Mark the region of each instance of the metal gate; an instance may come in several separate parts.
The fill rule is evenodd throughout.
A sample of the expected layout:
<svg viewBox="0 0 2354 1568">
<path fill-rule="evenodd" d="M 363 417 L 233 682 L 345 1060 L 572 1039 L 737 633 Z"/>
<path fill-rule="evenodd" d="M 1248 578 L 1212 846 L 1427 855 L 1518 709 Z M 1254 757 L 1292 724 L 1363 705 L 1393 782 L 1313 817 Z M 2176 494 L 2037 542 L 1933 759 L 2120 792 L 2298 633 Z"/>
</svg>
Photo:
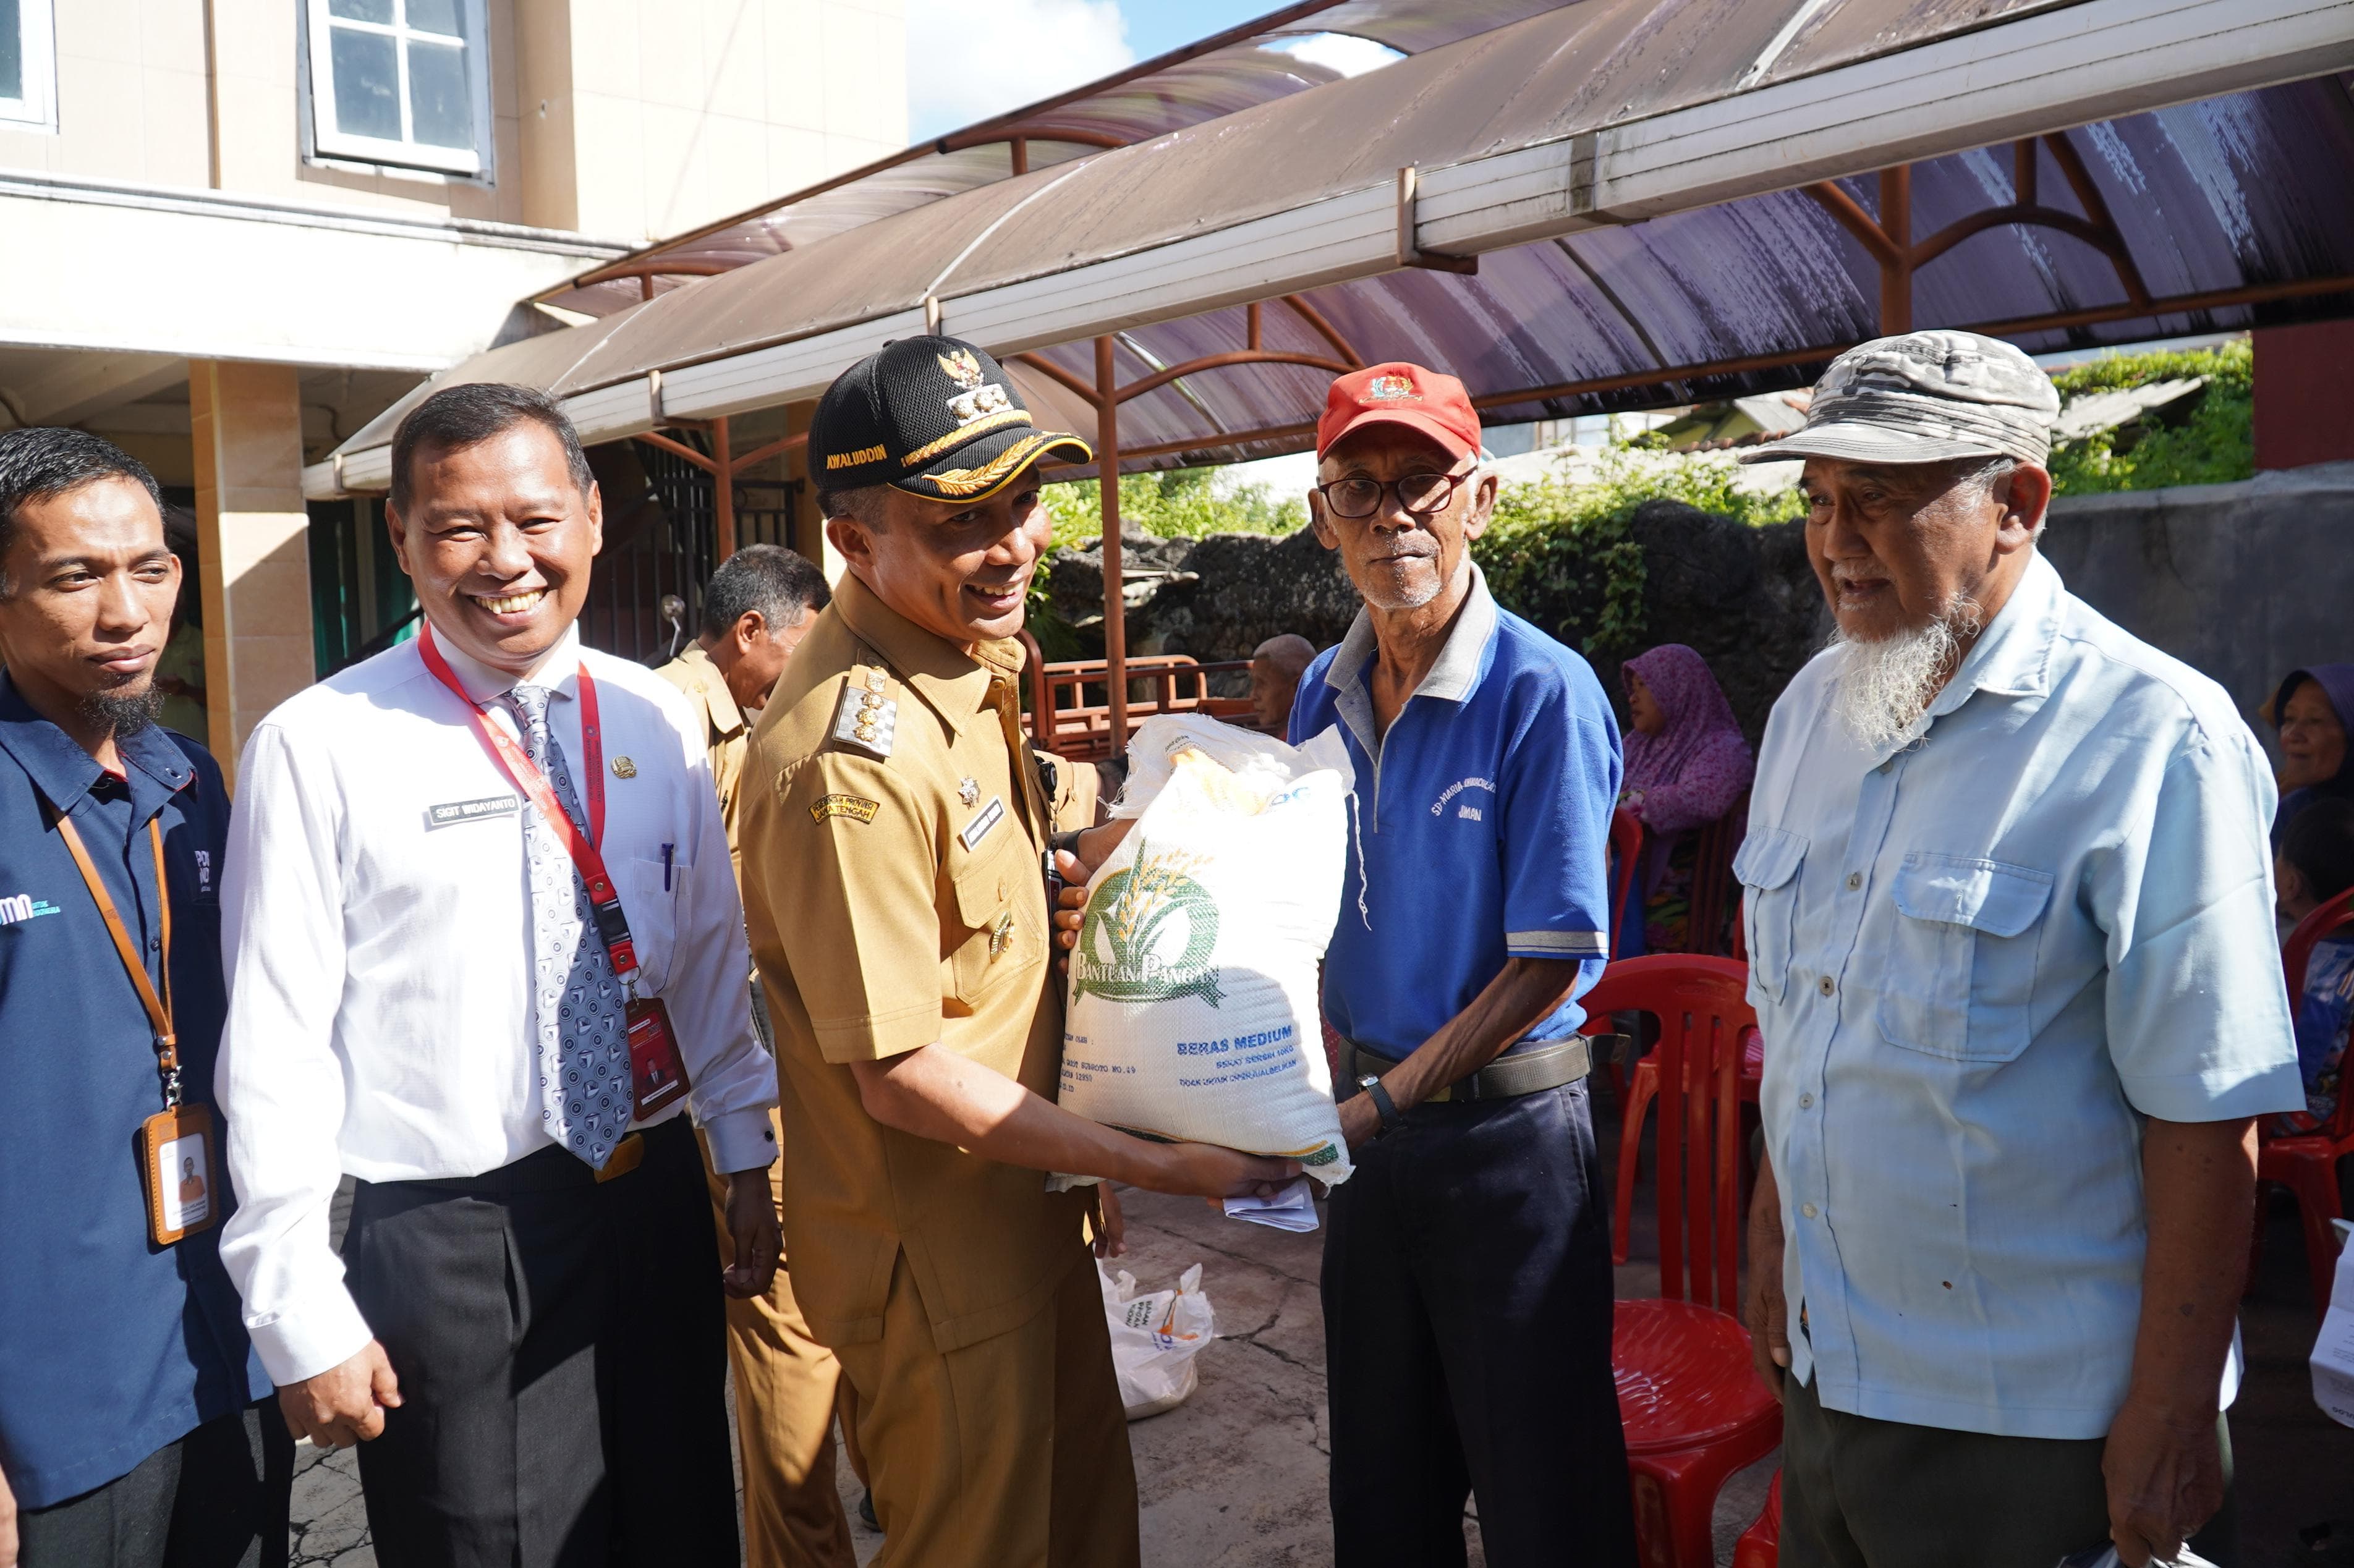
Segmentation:
<svg viewBox="0 0 2354 1568">
<path fill-rule="evenodd" d="M 592 647 L 658 666 L 694 640 L 699 623 L 703 588 L 716 564 L 714 477 L 681 457 L 633 440 L 589 449 L 589 456 L 605 497 L 605 540 L 580 621 L 582 638 Z M 737 481 L 735 489 L 737 544 L 789 544 L 801 482 Z M 706 451 L 707 440 L 698 433 L 681 431 L 676 438 Z"/>
</svg>

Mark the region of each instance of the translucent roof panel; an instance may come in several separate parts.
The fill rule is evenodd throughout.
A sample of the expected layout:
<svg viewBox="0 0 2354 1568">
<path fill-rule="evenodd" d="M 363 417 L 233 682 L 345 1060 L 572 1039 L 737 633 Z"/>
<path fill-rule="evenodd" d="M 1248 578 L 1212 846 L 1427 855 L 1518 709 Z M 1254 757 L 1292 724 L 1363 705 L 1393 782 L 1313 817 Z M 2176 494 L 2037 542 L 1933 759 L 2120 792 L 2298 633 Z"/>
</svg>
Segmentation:
<svg viewBox="0 0 2354 1568">
<path fill-rule="evenodd" d="M 1418 54 L 1563 5 L 1556 0 L 1310 0 L 1058 98 L 939 138 L 765 207 L 652 246 L 539 297 L 545 303 L 598 317 L 705 275 L 728 270 L 1014 175 L 1013 135 L 1023 137 L 1023 167 L 1038 170 L 1107 147 L 1129 145 L 1337 80 L 1341 73 L 1299 42 L 1322 33 L 1369 39 L 1400 54 Z"/>
<path fill-rule="evenodd" d="M 1877 334 L 1881 272 L 1871 253 L 1812 195 L 1794 190 L 1484 254 L 1476 276 L 1407 270 L 1301 295 L 1365 363 L 1408 358 L 1460 375 L 1497 424 L 1737 396 L 1806 384 L 1840 347 Z M 1914 281 L 1914 324 L 1993 329 L 2037 354 L 2348 313 L 2354 291 L 2354 99 L 2347 78 L 2330 77 L 2167 108 L 2077 128 L 2059 139 L 2083 168 L 2152 308 L 2137 308 L 2115 260 L 2084 239 L 2053 228 L 2004 223 L 1980 230 L 1922 267 Z M 1205 369 L 1121 405 L 1123 466 L 1132 469 L 1256 457 L 1307 445 L 1329 370 L 1259 364 Z M 1918 239 L 2013 198 L 2017 147 L 2005 143 L 1912 165 L 1912 233 Z M 1236 350 L 1246 342 L 1246 313 L 1236 308 L 1121 334 L 1118 374 L 1125 386 L 1160 366 Z M 2033 145 L 2038 204 L 2093 222 L 2050 138 Z M 1262 346 L 1328 357 L 1337 352 L 1286 304 L 1262 307 Z M 1043 355 L 1082 380 L 1093 381 L 1092 347 L 1081 343 Z M 1863 213 L 1878 216 L 1879 180 L 1870 175 L 1837 183 Z M 2269 291 L 2275 297 L 2239 303 L 2233 294 Z"/>
</svg>

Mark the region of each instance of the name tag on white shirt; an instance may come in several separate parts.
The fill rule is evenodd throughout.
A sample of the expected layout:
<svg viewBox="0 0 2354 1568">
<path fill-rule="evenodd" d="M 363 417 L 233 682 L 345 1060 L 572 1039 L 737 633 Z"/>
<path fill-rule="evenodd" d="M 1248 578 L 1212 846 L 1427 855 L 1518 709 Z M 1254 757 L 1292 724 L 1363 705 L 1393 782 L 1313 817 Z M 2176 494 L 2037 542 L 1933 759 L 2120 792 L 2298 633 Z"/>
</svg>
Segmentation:
<svg viewBox="0 0 2354 1568">
<path fill-rule="evenodd" d="M 518 811 L 521 802 L 520 796 L 507 794 L 461 801 L 429 805 L 426 810 L 426 827 L 429 832 L 466 822 L 512 816 Z"/>
</svg>

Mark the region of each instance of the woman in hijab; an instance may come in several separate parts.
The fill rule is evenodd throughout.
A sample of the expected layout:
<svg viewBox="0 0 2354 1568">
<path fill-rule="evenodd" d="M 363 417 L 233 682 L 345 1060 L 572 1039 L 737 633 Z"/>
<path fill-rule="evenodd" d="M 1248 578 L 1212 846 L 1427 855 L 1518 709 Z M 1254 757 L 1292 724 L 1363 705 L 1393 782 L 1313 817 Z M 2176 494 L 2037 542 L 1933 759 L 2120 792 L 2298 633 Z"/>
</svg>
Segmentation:
<svg viewBox="0 0 2354 1568">
<path fill-rule="evenodd" d="M 1645 848 L 1635 885 L 1642 906 L 1645 951 L 1714 951 L 1723 946 L 1723 932 L 1690 932 L 1690 896 L 1698 830 L 1725 814 L 1754 779 L 1755 758 L 1715 679 L 1702 656 L 1687 645 L 1669 644 L 1652 649 L 1621 666 L 1631 721 L 1624 741 L 1625 770 L 1621 801 L 1645 826 Z"/>
<path fill-rule="evenodd" d="M 2354 663 L 2317 664 L 2291 672 L 2280 684 L 2264 715 L 2276 726 L 2281 760 L 2279 780 L 2282 795 L 2271 835 L 2276 852 L 2288 823 L 2308 804 L 2324 798 L 2354 799 L 2354 753 L 2349 753 L 2349 728 L 2354 725 Z"/>
</svg>

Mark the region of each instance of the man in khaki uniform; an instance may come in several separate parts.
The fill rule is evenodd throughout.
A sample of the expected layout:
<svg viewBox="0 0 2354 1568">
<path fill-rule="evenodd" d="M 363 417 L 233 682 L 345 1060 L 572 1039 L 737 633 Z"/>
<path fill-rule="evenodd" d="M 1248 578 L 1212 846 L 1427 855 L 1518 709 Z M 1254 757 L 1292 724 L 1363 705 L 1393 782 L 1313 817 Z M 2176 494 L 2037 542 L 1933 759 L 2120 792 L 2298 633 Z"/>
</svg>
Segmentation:
<svg viewBox="0 0 2354 1568">
<path fill-rule="evenodd" d="M 789 1265 L 781 1259 L 767 1294 L 748 1298 L 727 1298 L 728 1342 L 743 1478 L 745 1553 L 748 1568 L 848 1568 L 856 1561 L 836 1484 L 831 1436 L 839 1370 L 832 1352 L 811 1339 L 794 1298 Z M 717 569 L 705 588 L 700 640 L 656 673 L 684 693 L 701 722 L 730 850 L 740 873 L 738 787 L 748 747 L 748 713 L 756 716 L 814 616 L 832 598 L 819 568 L 793 551 L 763 543 L 740 549 Z M 726 1184 L 716 1175 L 710 1178 L 716 1223 L 726 1237 Z M 756 987 L 753 1012 L 765 1042 L 770 1034 Z"/>
<path fill-rule="evenodd" d="M 741 801 L 751 941 L 777 1027 L 783 1117 L 785 1228 L 793 1238 L 795 1291 L 815 1338 L 833 1348 L 859 1399 L 858 1431 L 887 1542 L 877 1563 L 936 1568 L 1118 1568 L 1140 1561 L 1135 1481 L 1100 1298 L 1081 1230 L 1087 1198 L 1045 1192 L 1043 1171 L 1095 1175 L 1171 1192 L 1225 1196 L 1287 1180 L 1297 1165 L 1202 1146 L 1152 1144 L 1076 1118 L 1052 1104 L 1061 1054 L 1062 990 L 1053 975 L 1043 860 L 1061 826 L 1083 825 L 1082 771 L 1037 756 L 1022 736 L 1017 681 L 1025 592 L 1050 531 L 1034 466 L 1043 456 L 1089 457 L 1076 437 L 1040 432 L 990 356 L 951 338 L 901 339 L 843 375 L 820 402 L 808 452 L 846 576 L 781 679 L 756 730 Z M 1074 879 L 1108 847 L 1081 835 L 1057 863 Z M 1107 1197 L 1099 1250 L 1118 1246 L 1117 1205 Z"/>
<path fill-rule="evenodd" d="M 699 639 L 656 672 L 685 694 L 705 723 L 708 755 L 732 853 L 740 869 L 738 786 L 748 747 L 749 727 L 814 618 L 831 601 L 831 590 L 818 567 L 791 549 L 758 543 L 736 551 L 705 585 Z"/>
</svg>

